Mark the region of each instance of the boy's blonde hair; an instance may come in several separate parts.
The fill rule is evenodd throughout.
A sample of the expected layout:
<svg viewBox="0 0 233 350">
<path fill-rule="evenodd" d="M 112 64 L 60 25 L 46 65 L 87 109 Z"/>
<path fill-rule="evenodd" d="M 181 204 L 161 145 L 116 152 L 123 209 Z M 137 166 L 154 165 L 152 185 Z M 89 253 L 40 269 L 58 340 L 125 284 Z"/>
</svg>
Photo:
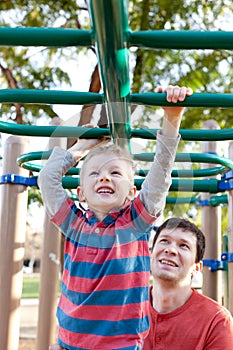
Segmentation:
<svg viewBox="0 0 233 350">
<path fill-rule="evenodd" d="M 134 176 L 136 168 L 136 164 L 135 164 L 131 155 L 127 150 L 120 147 L 114 144 L 110 144 L 108 145 L 100 146 L 96 147 L 89 151 L 89 152 L 86 156 L 83 162 L 80 173 L 80 180 L 84 177 L 85 164 L 92 158 L 99 155 L 103 154 L 109 154 L 115 156 L 119 159 L 123 160 L 129 163 L 129 173 L 132 173 L 132 181 L 134 180 Z"/>
</svg>

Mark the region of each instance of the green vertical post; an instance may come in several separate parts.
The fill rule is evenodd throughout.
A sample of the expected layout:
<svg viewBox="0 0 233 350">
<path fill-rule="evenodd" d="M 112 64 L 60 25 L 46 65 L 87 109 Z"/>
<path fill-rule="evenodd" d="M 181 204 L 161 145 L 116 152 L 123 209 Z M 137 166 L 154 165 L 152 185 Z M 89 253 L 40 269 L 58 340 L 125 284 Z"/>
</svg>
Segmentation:
<svg viewBox="0 0 233 350">
<path fill-rule="evenodd" d="M 129 98 L 130 90 L 129 69 L 127 41 L 127 36 L 129 31 L 128 24 L 128 0 L 89 0 L 89 7 L 93 31 L 92 35 L 96 45 L 99 65 L 99 71 L 102 83 L 108 118 L 111 132 L 114 142 L 120 146 L 130 148 L 130 115 Z"/>
</svg>

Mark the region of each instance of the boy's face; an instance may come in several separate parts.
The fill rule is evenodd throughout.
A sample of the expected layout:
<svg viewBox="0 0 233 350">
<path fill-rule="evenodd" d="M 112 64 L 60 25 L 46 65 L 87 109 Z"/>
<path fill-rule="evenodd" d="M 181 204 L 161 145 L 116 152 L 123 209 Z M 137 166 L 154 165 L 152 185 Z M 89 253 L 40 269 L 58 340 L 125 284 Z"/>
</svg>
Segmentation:
<svg viewBox="0 0 233 350">
<path fill-rule="evenodd" d="M 196 237 L 191 231 L 183 231 L 182 228 L 167 229 L 165 228 L 160 232 L 151 255 L 151 269 L 153 277 L 156 279 L 168 282 L 177 283 L 191 283 L 192 278 L 196 272 L 201 270 L 201 262 L 197 263 L 195 262 L 196 254 Z"/>
<path fill-rule="evenodd" d="M 79 200 L 87 202 L 89 208 L 96 214 L 99 219 L 103 219 L 112 209 L 122 207 L 125 203 L 134 198 L 136 191 L 135 187 L 133 184 L 133 173 L 131 165 L 128 160 L 120 159 L 115 155 L 108 153 L 104 153 L 102 154 L 97 154 L 91 157 L 84 166 L 83 172 L 81 180 L 81 185 L 78 189 Z"/>
</svg>

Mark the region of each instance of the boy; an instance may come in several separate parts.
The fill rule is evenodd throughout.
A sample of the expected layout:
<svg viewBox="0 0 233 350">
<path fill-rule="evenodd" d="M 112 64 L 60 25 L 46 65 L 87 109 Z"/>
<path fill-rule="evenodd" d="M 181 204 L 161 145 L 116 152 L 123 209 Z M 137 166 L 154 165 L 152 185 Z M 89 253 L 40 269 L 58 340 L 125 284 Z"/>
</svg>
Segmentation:
<svg viewBox="0 0 233 350">
<path fill-rule="evenodd" d="M 165 115 L 161 132 L 158 132 L 156 154 L 152 167 L 143 184 L 139 195 L 134 199 L 136 192 L 133 180 L 133 163 L 131 157 L 116 146 L 98 147 L 89 153 L 84 162 L 80 176 L 80 185 L 78 189 L 79 201 L 86 201 L 88 210 L 76 206 L 68 197 L 61 184 L 61 177 L 92 148 L 102 141 L 81 139 L 67 151 L 55 147 L 46 165 L 39 174 L 39 182 L 45 206 L 53 223 L 60 227 L 66 238 L 64 270 L 62 280 L 62 291 L 57 312 L 59 327 L 58 341 L 60 346 L 52 345 L 51 350 L 63 348 L 70 350 L 90 349 L 97 350 L 123 349 L 132 350 L 141 349 L 149 328 L 148 305 L 148 291 L 150 268 L 148 241 L 151 228 L 164 207 L 167 193 L 171 183 L 171 172 L 179 139 L 178 133 L 184 107 L 164 107 Z M 192 90 L 186 87 L 168 86 L 165 90 L 168 102 L 184 101 L 185 97 L 192 95 Z M 157 92 L 162 92 L 163 88 L 158 88 Z"/>
</svg>

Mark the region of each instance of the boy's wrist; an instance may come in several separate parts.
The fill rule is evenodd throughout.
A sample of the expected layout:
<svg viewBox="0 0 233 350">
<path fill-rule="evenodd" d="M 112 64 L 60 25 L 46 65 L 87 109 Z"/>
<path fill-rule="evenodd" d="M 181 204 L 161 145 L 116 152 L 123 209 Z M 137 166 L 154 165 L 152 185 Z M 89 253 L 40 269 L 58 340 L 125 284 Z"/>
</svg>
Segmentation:
<svg viewBox="0 0 233 350">
<path fill-rule="evenodd" d="M 175 137 L 178 135 L 181 122 L 181 116 L 174 117 L 174 114 L 172 118 L 170 118 L 166 115 L 164 119 L 163 118 L 162 133 L 165 136 L 171 137 Z"/>
</svg>

